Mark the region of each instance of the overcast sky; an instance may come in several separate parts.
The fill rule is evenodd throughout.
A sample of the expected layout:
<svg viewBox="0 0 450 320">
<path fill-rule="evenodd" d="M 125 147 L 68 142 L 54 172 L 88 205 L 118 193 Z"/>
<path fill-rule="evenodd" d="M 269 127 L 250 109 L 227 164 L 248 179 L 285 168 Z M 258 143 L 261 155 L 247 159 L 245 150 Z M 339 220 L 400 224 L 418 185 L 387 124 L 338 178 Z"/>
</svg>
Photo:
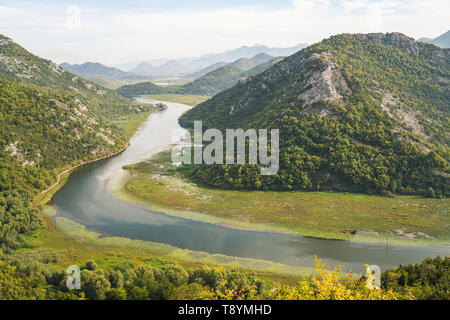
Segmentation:
<svg viewBox="0 0 450 320">
<path fill-rule="evenodd" d="M 166 59 L 195 56 L 212 52 L 219 52 L 245 45 L 263 44 L 274 47 L 286 47 L 301 43 L 313 43 L 331 35 L 345 32 L 358 33 L 399 31 L 413 37 L 436 37 L 449 29 L 450 0 L 268 0 L 225 0 L 221 1 L 207 0 L 151 0 L 111 1 L 104 0 L 58 1 L 0 0 L 0 33 L 11 38 L 35 54 L 58 62 L 81 63 L 87 61 L 101 62 L 109 65 L 137 60 Z"/>
</svg>

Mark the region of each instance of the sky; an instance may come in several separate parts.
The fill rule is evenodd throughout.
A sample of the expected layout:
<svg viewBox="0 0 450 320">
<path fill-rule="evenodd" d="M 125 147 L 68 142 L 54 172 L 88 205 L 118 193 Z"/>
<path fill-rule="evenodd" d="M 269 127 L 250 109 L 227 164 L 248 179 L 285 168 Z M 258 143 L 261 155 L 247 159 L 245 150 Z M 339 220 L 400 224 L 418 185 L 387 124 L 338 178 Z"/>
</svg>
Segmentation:
<svg viewBox="0 0 450 320">
<path fill-rule="evenodd" d="M 230 0 L 194 0 L 132 0 L 126 1 L 88 0 L 59 1 L 0 0 L 0 33 L 9 37 L 33 53 L 56 62 L 82 63 L 87 61 L 98 62 L 111 65 L 134 61 L 157 59 L 174 59 L 184 57 L 193 57 L 212 52 L 220 52 L 246 45 L 262 44 L 272 47 L 287 47 L 302 43 L 313 43 L 337 33 L 400 32 L 414 38 L 427 37 L 433 38 L 449 30 L 450 0 Z"/>
</svg>

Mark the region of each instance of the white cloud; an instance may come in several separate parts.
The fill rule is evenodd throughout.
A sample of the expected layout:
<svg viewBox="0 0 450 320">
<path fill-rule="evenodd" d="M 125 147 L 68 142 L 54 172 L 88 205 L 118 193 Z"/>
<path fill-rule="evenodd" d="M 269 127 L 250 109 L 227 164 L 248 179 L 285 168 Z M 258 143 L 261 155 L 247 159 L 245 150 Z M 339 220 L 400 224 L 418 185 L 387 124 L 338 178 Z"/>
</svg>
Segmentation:
<svg viewBox="0 0 450 320">
<path fill-rule="evenodd" d="M 23 9 L 19 8 L 8 7 L 4 6 L 0 6 L 0 16 L 15 16 L 22 15 L 23 11 Z"/>
<path fill-rule="evenodd" d="M 450 0 L 413 0 L 408 2 L 401 0 L 383 0 L 379 1 L 357 0 L 340 0 L 338 5 L 331 5 L 329 0 L 294 0 L 291 8 L 273 9 L 246 6 L 192 11 L 173 10 L 169 11 L 144 9 L 113 11 L 106 9 L 81 7 L 81 23 L 79 29 L 68 29 L 66 8 L 38 10 L 12 11 L 23 16 L 18 20 L 11 15 L 1 17 L 0 22 L 0 30 L 36 53 L 59 62 L 66 60 L 79 63 L 88 60 L 93 60 L 111 64 L 134 60 L 195 56 L 210 52 L 218 52 L 242 45 L 261 43 L 271 46 L 288 46 L 303 42 L 313 43 L 331 35 L 344 32 L 357 33 L 398 31 L 414 37 L 430 36 L 434 37 L 448 30 L 448 16 Z M 0 13 L 10 10 L 0 7 Z M 77 43 L 76 47 L 66 43 Z"/>
</svg>

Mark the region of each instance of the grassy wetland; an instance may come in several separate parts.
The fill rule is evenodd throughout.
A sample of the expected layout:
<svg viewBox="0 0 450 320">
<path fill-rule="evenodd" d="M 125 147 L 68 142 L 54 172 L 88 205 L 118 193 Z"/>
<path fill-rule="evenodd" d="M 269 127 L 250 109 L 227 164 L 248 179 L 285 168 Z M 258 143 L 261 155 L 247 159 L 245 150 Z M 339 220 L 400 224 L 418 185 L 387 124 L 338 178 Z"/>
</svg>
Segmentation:
<svg viewBox="0 0 450 320">
<path fill-rule="evenodd" d="M 170 151 L 166 150 L 156 155 L 150 160 L 125 167 L 131 175 L 122 188 L 114 192 L 121 198 L 161 210 L 166 213 L 217 224 L 234 228 L 274 232 L 294 233 L 302 235 L 321 238 L 376 242 L 386 242 L 407 245 L 445 245 L 449 243 L 448 233 L 450 200 L 446 199 L 431 199 L 418 196 L 399 196 L 392 198 L 379 195 L 372 195 L 330 192 L 298 192 L 242 191 L 214 189 L 193 183 L 189 178 L 190 168 L 173 166 L 170 161 Z"/>
</svg>

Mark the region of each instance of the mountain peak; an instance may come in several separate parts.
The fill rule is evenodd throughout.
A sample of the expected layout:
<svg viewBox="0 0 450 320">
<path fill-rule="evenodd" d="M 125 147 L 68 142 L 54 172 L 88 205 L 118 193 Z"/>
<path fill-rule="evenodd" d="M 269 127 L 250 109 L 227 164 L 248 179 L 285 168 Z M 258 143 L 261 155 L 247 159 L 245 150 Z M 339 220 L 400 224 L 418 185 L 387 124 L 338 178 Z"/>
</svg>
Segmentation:
<svg viewBox="0 0 450 320">
<path fill-rule="evenodd" d="M 371 41 L 398 48 L 404 52 L 410 54 L 417 54 L 418 50 L 417 45 L 414 39 L 403 34 L 398 32 L 393 32 L 391 33 L 375 33 L 363 34 L 359 33 L 355 34 L 345 34 L 353 39 L 358 40 L 366 40 Z"/>
</svg>

